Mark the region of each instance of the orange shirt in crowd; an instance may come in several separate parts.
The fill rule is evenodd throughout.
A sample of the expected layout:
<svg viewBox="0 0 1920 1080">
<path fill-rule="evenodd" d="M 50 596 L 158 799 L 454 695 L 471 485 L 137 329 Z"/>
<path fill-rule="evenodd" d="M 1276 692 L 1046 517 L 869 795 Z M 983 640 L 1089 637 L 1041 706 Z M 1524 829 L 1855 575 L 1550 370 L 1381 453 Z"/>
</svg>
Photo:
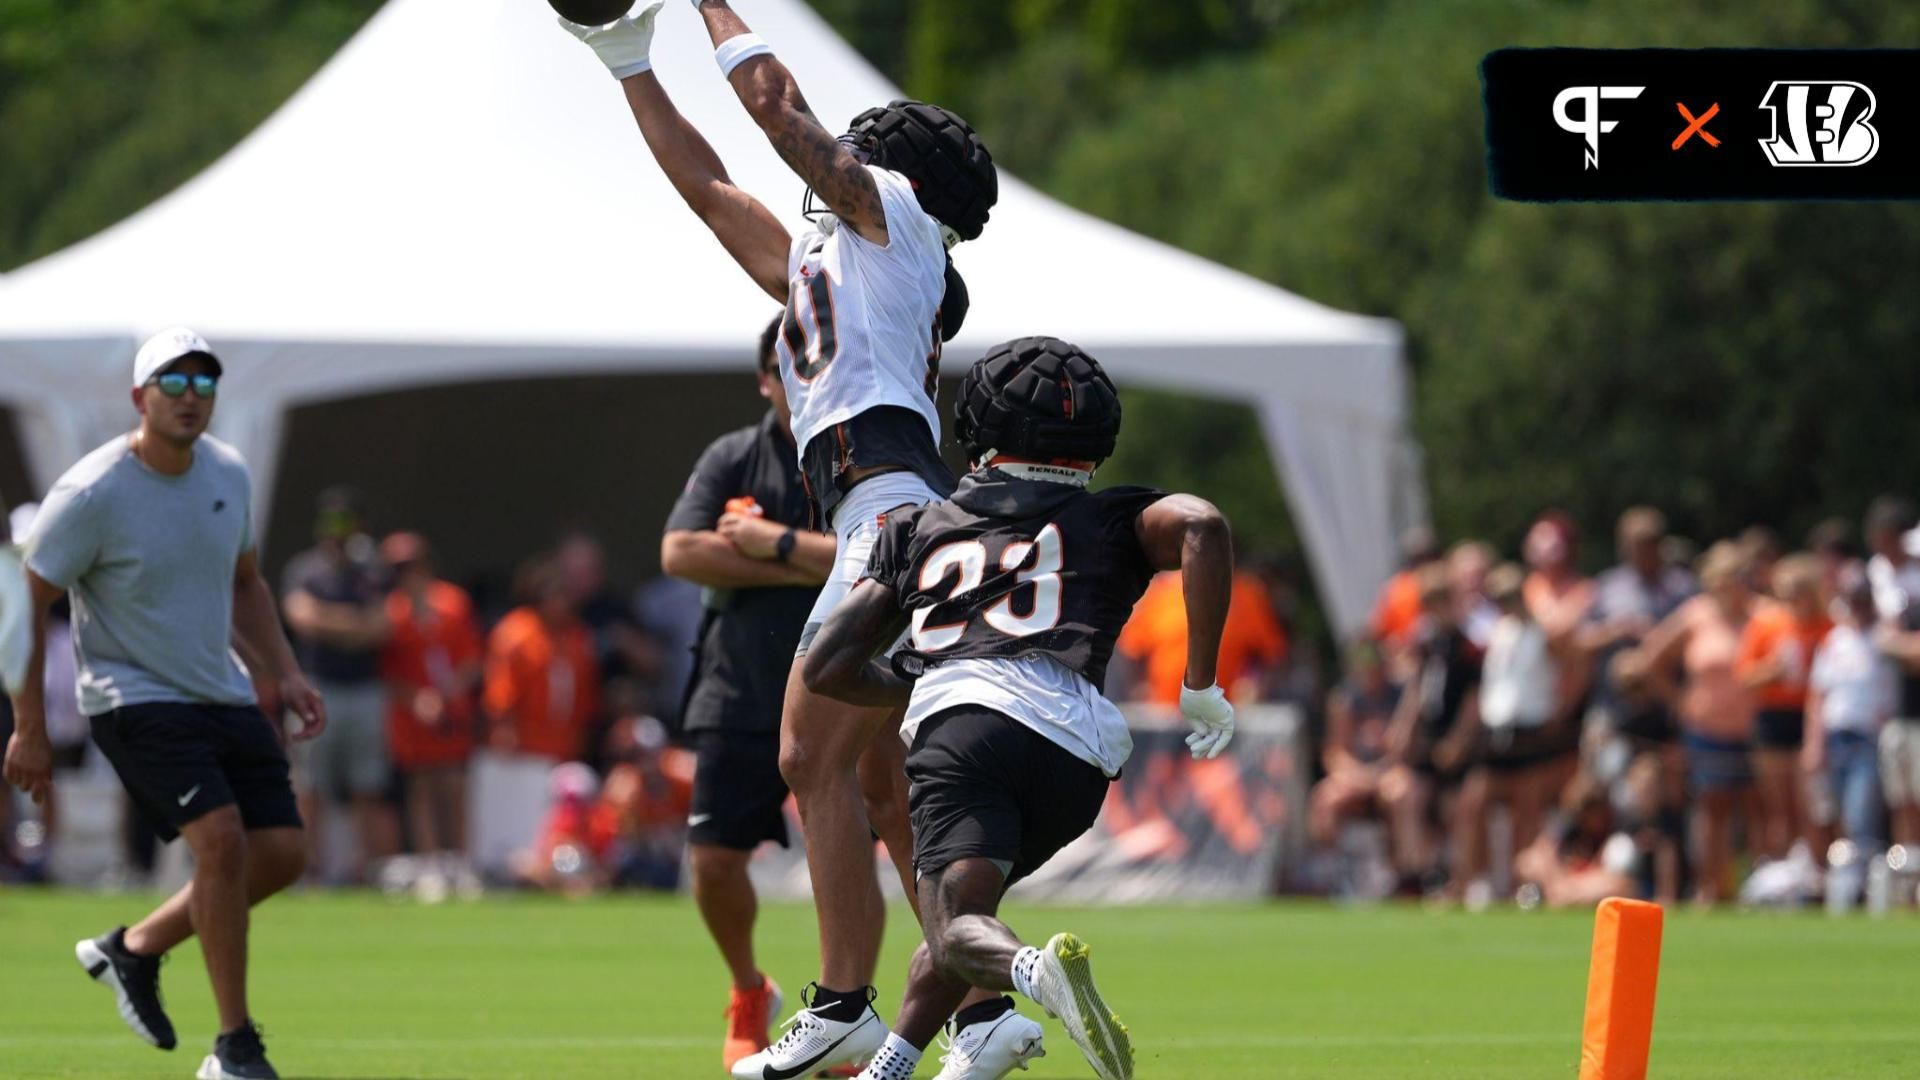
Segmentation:
<svg viewBox="0 0 1920 1080">
<path fill-rule="evenodd" d="M 1800 710 L 1804 708 L 1809 674 L 1813 656 L 1832 624 L 1824 615 L 1809 622 L 1798 621 L 1788 604 L 1764 600 L 1757 605 L 1743 630 L 1735 669 L 1744 681 L 1751 672 L 1778 661 L 1784 670 L 1782 675 L 1760 685 L 1754 692 L 1757 707 L 1770 710 Z"/>
<path fill-rule="evenodd" d="M 403 768 L 419 768 L 460 763 L 468 756 L 474 741 L 475 701 L 472 684 L 459 685 L 459 675 L 482 659 L 482 642 L 469 597 L 460 587 L 436 580 L 427 588 L 425 610 L 417 612 L 410 596 L 401 590 L 390 594 L 385 607 L 392 633 L 381 654 L 382 673 L 389 686 L 389 738 L 395 763 Z M 439 691 L 443 711 L 437 722 L 423 721 L 413 705 L 421 690 Z"/>
<path fill-rule="evenodd" d="M 1175 571 L 1157 576 L 1135 608 L 1117 643 L 1120 652 L 1145 666 L 1146 700 L 1176 706 L 1185 675 L 1187 626 L 1181 575 Z M 1273 611 L 1269 595 L 1257 576 L 1236 572 L 1217 665 L 1217 682 L 1231 691 L 1255 664 L 1276 665 L 1287 656 L 1288 641 Z"/>
<path fill-rule="evenodd" d="M 1392 576 L 1383 586 L 1376 603 L 1370 624 L 1371 635 L 1378 640 L 1394 646 L 1405 644 L 1410 640 L 1420 620 L 1421 613 L 1419 575 L 1413 570 L 1403 570 Z"/>
<path fill-rule="evenodd" d="M 691 812 L 696 758 L 691 751 L 670 747 L 660 751 L 659 768 L 651 774 L 632 764 L 616 765 L 606 779 L 591 821 L 591 838 L 596 854 L 604 854 L 616 841 L 663 828 L 683 826 Z"/>
<path fill-rule="evenodd" d="M 514 610 L 499 623 L 489 640 L 486 664 L 484 702 L 495 724 L 505 728 L 505 737 L 492 740 L 495 748 L 569 761 L 579 756 L 588 721 L 598 707 L 598 676 L 589 636 L 583 624 L 575 621 L 558 631 L 551 630 L 534 609 L 525 607 Z"/>
</svg>

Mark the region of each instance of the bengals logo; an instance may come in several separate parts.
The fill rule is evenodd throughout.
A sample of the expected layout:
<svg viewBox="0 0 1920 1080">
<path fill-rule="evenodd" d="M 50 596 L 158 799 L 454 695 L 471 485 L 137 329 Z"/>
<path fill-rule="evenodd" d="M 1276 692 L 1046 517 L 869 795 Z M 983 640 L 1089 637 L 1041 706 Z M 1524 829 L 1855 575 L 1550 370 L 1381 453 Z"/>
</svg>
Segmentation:
<svg viewBox="0 0 1920 1080">
<path fill-rule="evenodd" d="M 1868 122 L 1876 110 L 1875 94 L 1861 83 L 1845 81 L 1774 81 L 1758 106 L 1769 113 L 1772 133 L 1759 144 L 1773 167 L 1850 167 L 1864 164 L 1874 157 L 1879 147 L 1878 131 Z"/>
</svg>

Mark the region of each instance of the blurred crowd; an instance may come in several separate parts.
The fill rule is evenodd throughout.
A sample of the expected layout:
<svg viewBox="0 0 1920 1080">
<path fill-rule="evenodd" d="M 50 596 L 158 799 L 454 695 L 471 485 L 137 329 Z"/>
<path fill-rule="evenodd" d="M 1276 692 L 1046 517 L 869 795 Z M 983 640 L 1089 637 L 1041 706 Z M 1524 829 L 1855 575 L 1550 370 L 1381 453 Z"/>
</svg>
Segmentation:
<svg viewBox="0 0 1920 1080">
<path fill-rule="evenodd" d="M 313 844 L 310 884 L 370 885 L 431 898 L 502 884 L 575 892 L 612 887 L 675 888 L 680 884 L 694 769 L 693 756 L 675 743 L 704 610 L 699 586 L 661 575 L 632 590 L 613 585 L 603 544 L 587 531 L 568 532 L 517 567 L 509 590 L 447 580 L 436 570 L 431 540 L 415 531 L 378 532 L 353 491 L 338 487 L 320 495 L 311 547 L 288 560 L 278 585 L 284 621 L 303 666 L 328 704 L 329 725 L 317 740 L 292 744 L 294 777 Z M 1311 652 L 1295 648 L 1296 579 L 1290 563 L 1250 557 L 1237 575 L 1219 674 L 1238 700 L 1304 699 L 1312 693 Z M 1185 665 L 1185 607 L 1178 573 L 1155 580 L 1120 642 L 1108 689 L 1117 700 L 1175 704 Z M 99 798 L 122 799 L 74 704 L 71 652 L 62 611 L 49 637 L 48 720 L 68 780 L 91 770 Z M 53 822 L 29 819 L 0 826 L 0 880 L 44 874 Z M 123 864 L 133 882 L 152 875 L 158 851 L 150 829 L 130 804 L 121 809 Z M 269 684 L 260 687 L 268 715 L 280 715 Z M 15 532 L 23 536 L 33 507 L 25 506 Z"/>
<path fill-rule="evenodd" d="M 1920 837 L 1920 541 L 1911 502 L 1885 496 L 1866 510 L 1858 551 L 1848 521 L 1825 521 L 1792 553 L 1763 526 L 1699 549 L 1670 532 L 1658 509 L 1634 506 L 1617 518 L 1613 565 L 1592 578 L 1580 570 L 1580 536 L 1566 514 L 1546 512 L 1527 531 L 1516 563 L 1477 539 L 1442 547 L 1423 529 L 1403 538 L 1404 568 L 1383 586 L 1367 635 L 1347 648 L 1342 681 L 1327 694 L 1321 778 L 1311 794 L 1311 833 L 1323 853 L 1354 849 L 1354 838 L 1380 837 L 1389 874 L 1372 889 L 1482 904 L 1510 896 L 1523 904 L 1584 905 L 1615 894 L 1663 901 L 1854 904 L 1870 877 L 1901 866 Z"/>
<path fill-rule="evenodd" d="M 1292 701 L 1314 717 L 1316 773 L 1306 807 L 1311 856 L 1290 884 L 1352 895 L 1420 895 L 1454 902 L 1577 905 L 1620 894 L 1664 901 L 1848 904 L 1920 851 L 1920 521 L 1911 502 L 1886 496 L 1869 507 L 1858 535 L 1848 521 L 1823 522 L 1794 553 L 1761 526 L 1700 548 L 1670 533 L 1659 510 L 1634 506 L 1617 518 L 1612 566 L 1588 577 L 1573 520 L 1551 511 L 1531 524 L 1514 562 L 1478 539 L 1442 546 L 1424 529 L 1403 537 L 1404 567 L 1383 586 L 1367 633 L 1344 649 L 1338 676 L 1323 681 L 1313 648 L 1302 648 L 1296 573 L 1286 560 L 1250 555 L 1237 571 L 1218 673 L 1237 701 Z M 517 568 L 510 590 L 468 590 L 438 574 L 428 537 L 372 530 L 351 490 L 333 489 L 319 499 L 312 547 L 287 562 L 280 593 L 289 634 L 330 709 L 328 730 L 295 750 L 295 776 L 316 848 L 309 873 L 314 884 L 370 884 L 431 897 L 498 884 L 577 892 L 613 887 L 678 888 L 695 770 L 691 754 L 673 745 L 704 607 L 698 586 L 664 576 L 627 590 L 610 582 L 603 545 L 589 532 L 568 532 Z M 1185 607 L 1177 573 L 1152 583 L 1119 642 L 1107 689 L 1117 701 L 1175 704 L 1184 672 Z M 57 611 L 48 646 L 48 723 L 65 773 L 106 775 L 73 702 L 71 652 Z M 55 819 L 12 821 L 0 803 L 0 879 L 32 877 L 44 866 Z M 127 808 L 125 860 L 137 876 L 154 866 L 152 832 Z M 21 507 L 12 526 L 21 535 L 33 508 Z"/>
<path fill-rule="evenodd" d="M 429 539 L 414 532 L 372 533 L 352 490 L 324 492 L 317 508 L 314 545 L 287 562 L 280 592 L 285 623 L 303 665 L 327 702 L 330 723 L 319 738 L 292 745 L 295 783 L 315 847 L 308 874 L 315 884 L 369 884 L 431 896 L 507 883 L 574 892 L 616 886 L 677 888 L 693 774 L 691 757 L 670 744 L 670 726 L 690 667 L 689 648 L 702 614 L 698 589 L 664 577 L 626 595 L 608 583 L 604 547 L 588 532 L 570 532 L 517 568 L 509 601 L 493 612 L 478 608 L 469 590 L 437 574 Z M 75 705 L 65 612 L 57 612 L 48 647 L 48 724 L 68 775 L 104 770 Z M 32 878 L 46 866 L 53 820 L 16 823 L 1 818 L 0 876 Z M 124 862 L 133 881 L 152 873 L 156 853 L 151 832 L 131 805 L 125 808 Z M 14 533 L 22 536 L 33 507 L 20 507 Z M 263 707 L 278 716 L 271 686 L 262 685 Z"/>
</svg>

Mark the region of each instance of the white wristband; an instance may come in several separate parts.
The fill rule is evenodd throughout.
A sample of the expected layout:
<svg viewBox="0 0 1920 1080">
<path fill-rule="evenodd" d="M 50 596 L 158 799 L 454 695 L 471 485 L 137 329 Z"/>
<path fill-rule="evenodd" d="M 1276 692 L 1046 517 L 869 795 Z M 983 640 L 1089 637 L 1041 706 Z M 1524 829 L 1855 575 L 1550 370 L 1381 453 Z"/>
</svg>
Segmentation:
<svg viewBox="0 0 1920 1080">
<path fill-rule="evenodd" d="M 773 50 L 759 36 L 750 33 L 735 36 L 721 43 L 715 50 L 715 58 L 723 77 L 729 77 L 736 68 L 752 57 L 772 54 Z"/>
</svg>

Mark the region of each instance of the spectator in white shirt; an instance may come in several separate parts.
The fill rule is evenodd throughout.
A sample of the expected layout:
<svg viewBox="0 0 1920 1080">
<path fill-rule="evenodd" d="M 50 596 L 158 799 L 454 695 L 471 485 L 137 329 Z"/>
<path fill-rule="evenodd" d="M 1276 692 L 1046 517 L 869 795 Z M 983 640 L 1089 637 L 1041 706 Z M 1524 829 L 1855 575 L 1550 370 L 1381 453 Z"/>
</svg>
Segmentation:
<svg viewBox="0 0 1920 1080">
<path fill-rule="evenodd" d="M 1905 536 L 1916 527 L 1916 512 L 1912 502 L 1899 496 L 1882 495 L 1870 504 L 1863 525 L 1864 539 L 1871 554 L 1867 563 L 1867 574 L 1874 593 L 1878 615 L 1883 620 L 1896 620 L 1902 615 L 1911 597 L 1920 596 L 1920 563 L 1913 559 L 1906 547 Z"/>
<path fill-rule="evenodd" d="M 1484 756 L 1468 780 L 1466 801 L 1476 805 L 1505 804 L 1511 817 L 1512 849 L 1516 854 L 1531 846 L 1541 831 L 1542 819 L 1576 769 L 1578 737 L 1571 708 L 1583 680 L 1573 677 L 1571 655 L 1553 641 L 1544 626 L 1532 615 L 1523 595 L 1526 574 L 1518 565 L 1502 564 L 1487 575 L 1487 593 L 1501 614 L 1492 628 L 1482 674 L 1478 720 L 1483 729 Z M 1487 869 L 1487 825 L 1483 812 L 1479 820 L 1468 824 L 1462 838 L 1463 875 L 1469 877 Z"/>
<path fill-rule="evenodd" d="M 1841 823 L 1846 835 L 1863 853 L 1881 850 L 1882 797 L 1876 750 L 1881 729 L 1891 715 L 1897 697 L 1893 665 L 1875 647 L 1871 637 L 1877 614 L 1874 589 L 1864 575 L 1856 571 L 1843 581 L 1841 617 L 1817 650 L 1810 675 L 1807 705 L 1807 736 L 1802 752 L 1802 765 L 1811 776 L 1824 773 L 1839 804 Z"/>
</svg>

